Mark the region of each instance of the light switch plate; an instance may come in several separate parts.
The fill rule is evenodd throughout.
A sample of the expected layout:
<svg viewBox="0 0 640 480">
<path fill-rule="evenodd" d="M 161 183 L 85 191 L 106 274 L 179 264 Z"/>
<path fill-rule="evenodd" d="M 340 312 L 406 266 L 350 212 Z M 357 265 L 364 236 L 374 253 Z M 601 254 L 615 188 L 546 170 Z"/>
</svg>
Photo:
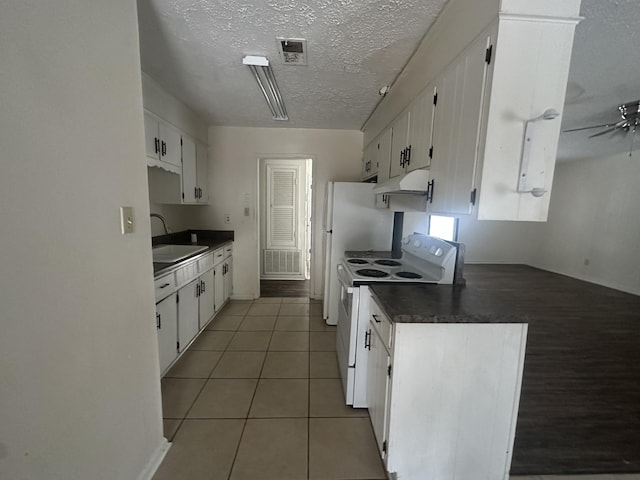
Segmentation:
<svg viewBox="0 0 640 480">
<path fill-rule="evenodd" d="M 132 233 L 134 232 L 134 226 L 133 207 L 120 207 L 121 227 L 121 231 L 122 235 Z"/>
</svg>

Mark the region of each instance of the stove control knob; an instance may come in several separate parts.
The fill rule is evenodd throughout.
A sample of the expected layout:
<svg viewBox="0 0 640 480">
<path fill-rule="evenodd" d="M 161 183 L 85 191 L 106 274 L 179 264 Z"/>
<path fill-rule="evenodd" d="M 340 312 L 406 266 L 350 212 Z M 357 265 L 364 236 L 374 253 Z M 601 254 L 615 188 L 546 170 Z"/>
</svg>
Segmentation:
<svg viewBox="0 0 640 480">
<path fill-rule="evenodd" d="M 431 246 L 429 249 L 429 253 L 435 255 L 436 253 L 436 248 L 435 246 Z"/>
<path fill-rule="evenodd" d="M 415 242 L 414 240 L 413 246 L 417 248 L 418 248 L 422 246 L 422 242 L 418 240 L 416 240 Z"/>
<path fill-rule="evenodd" d="M 438 257 L 442 256 L 443 252 L 442 248 L 437 248 L 434 253 L 435 256 Z"/>
<path fill-rule="evenodd" d="M 409 237 L 405 237 L 402 241 L 405 245 L 410 243 L 410 239 Z"/>
</svg>

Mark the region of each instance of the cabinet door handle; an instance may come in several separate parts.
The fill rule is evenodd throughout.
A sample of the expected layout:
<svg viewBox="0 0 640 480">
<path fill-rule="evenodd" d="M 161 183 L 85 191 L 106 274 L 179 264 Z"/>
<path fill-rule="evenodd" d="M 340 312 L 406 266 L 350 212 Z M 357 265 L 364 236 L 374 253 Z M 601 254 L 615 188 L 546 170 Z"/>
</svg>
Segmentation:
<svg viewBox="0 0 640 480">
<path fill-rule="evenodd" d="M 372 316 L 375 322 L 377 323 L 381 323 L 381 321 L 379 320 L 377 315 L 373 314 L 372 315 Z"/>
<path fill-rule="evenodd" d="M 198 187 L 198 193 L 200 200 L 202 197 L 202 188 Z"/>
<path fill-rule="evenodd" d="M 411 151 L 412 147 L 410 144 L 407 148 L 406 160 L 405 160 L 407 165 L 411 164 L 410 163 Z"/>
<path fill-rule="evenodd" d="M 432 203 L 433 201 L 434 190 L 435 180 L 431 180 L 428 184 L 427 192 L 427 196 L 429 203 Z"/>
<path fill-rule="evenodd" d="M 201 281 L 201 290 L 200 288 L 201 293 L 204 293 L 206 290 L 206 283 L 203 281 Z"/>
<path fill-rule="evenodd" d="M 156 323 L 157 329 L 161 329 L 161 315 L 158 313 L 156 313 Z"/>
<path fill-rule="evenodd" d="M 162 156 L 165 156 L 166 154 L 166 142 L 162 141 L 161 143 L 162 147 L 161 152 L 162 150 Z"/>
<path fill-rule="evenodd" d="M 160 141 L 158 137 L 154 137 L 155 152 L 156 154 L 160 153 Z"/>
<path fill-rule="evenodd" d="M 365 332 L 365 341 L 364 348 L 370 350 L 371 350 L 371 331 L 370 329 Z"/>
<path fill-rule="evenodd" d="M 199 297 L 200 295 L 200 284 L 199 282 L 196 286 L 196 297 Z"/>
<path fill-rule="evenodd" d="M 170 285 L 170 283 L 166 283 L 162 285 L 158 288 L 163 289 Z"/>
<path fill-rule="evenodd" d="M 406 150 L 404 149 L 403 149 L 400 154 L 400 166 L 404 167 L 404 158 Z"/>
</svg>

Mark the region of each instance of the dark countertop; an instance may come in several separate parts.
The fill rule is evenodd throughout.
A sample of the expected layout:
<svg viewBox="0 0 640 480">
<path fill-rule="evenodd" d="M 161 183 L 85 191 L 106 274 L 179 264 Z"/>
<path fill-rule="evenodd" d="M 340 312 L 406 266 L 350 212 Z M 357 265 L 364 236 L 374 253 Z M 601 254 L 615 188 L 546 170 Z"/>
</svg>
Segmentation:
<svg viewBox="0 0 640 480">
<path fill-rule="evenodd" d="M 467 287 L 378 285 L 370 286 L 394 321 L 424 321 L 484 321 L 501 322 L 520 317 L 528 325 L 523 381 L 511 471 L 511 475 L 548 475 L 614 473 L 640 472 L 640 328 L 640 296 L 522 265 L 464 265 Z"/>
<path fill-rule="evenodd" d="M 172 264 L 158 263 L 153 263 L 154 277 L 167 273 L 176 268 L 182 263 L 186 261 L 190 261 L 197 257 L 202 256 L 234 240 L 234 231 L 200 230 L 187 230 L 184 231 L 152 237 L 152 246 L 163 244 L 182 245 L 192 245 L 191 238 L 192 233 L 197 234 L 197 241 L 196 245 L 209 247 L 209 250 L 199 253 L 181 261 Z"/>
</svg>

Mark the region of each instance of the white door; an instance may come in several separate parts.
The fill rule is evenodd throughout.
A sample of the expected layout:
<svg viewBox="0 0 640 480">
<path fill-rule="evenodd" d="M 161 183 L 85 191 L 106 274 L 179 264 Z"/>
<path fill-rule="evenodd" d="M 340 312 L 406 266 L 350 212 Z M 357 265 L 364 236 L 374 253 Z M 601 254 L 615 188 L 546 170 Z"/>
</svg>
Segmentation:
<svg viewBox="0 0 640 480">
<path fill-rule="evenodd" d="M 307 211 L 305 198 L 307 191 L 306 160 L 264 160 L 261 172 L 263 190 L 262 207 L 261 243 L 262 263 L 261 278 L 274 279 L 305 279 L 305 268 L 306 260 L 305 249 L 307 233 Z"/>
</svg>

